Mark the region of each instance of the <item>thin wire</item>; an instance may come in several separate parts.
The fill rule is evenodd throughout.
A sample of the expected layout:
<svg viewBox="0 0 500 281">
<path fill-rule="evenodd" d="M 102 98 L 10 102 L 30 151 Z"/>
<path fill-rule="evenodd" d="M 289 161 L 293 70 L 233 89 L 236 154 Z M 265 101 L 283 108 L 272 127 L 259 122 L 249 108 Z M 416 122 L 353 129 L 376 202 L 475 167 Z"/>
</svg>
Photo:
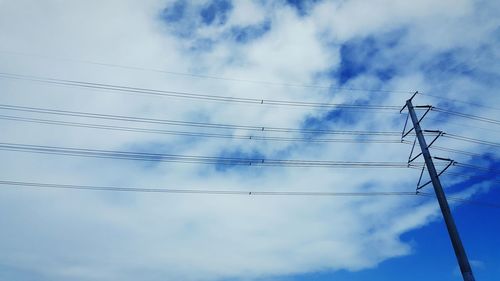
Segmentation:
<svg viewBox="0 0 500 281">
<path fill-rule="evenodd" d="M 452 139 L 468 142 L 479 144 L 487 145 L 489 146 L 500 147 L 500 143 L 493 142 L 481 140 L 473 138 L 457 135 L 455 134 L 445 133 L 441 136 L 446 137 Z"/>
<path fill-rule="evenodd" d="M 477 139 L 466 136 L 445 132 L 441 132 L 442 137 L 456 140 L 468 142 L 472 143 L 485 145 L 495 147 L 500 147 L 500 143 L 484 140 Z M 471 156 L 476 156 L 478 155 L 471 152 L 456 150 L 457 153 L 460 153 L 465 154 Z M 447 150 L 451 152 L 452 152 L 452 149 L 441 147 L 436 146 L 432 146 L 433 148 L 439 148 L 436 150 Z M 413 142 L 409 142 L 405 140 L 402 140 L 403 143 L 412 144 L 413 144 Z M 409 136 L 414 136 L 415 134 L 410 132 Z M 434 131 L 433 134 L 435 134 Z"/>
<path fill-rule="evenodd" d="M 333 87 L 329 85 L 308 84 L 298 83 L 286 83 L 270 81 L 255 80 L 236 78 L 225 77 L 214 75 L 209 75 L 189 73 L 143 67 L 109 63 L 86 60 L 65 58 L 58 58 L 41 55 L 23 53 L 21 52 L 4 51 L 0 50 L 0 53 L 22 56 L 34 57 L 52 60 L 66 61 L 96 65 L 114 68 L 118 68 L 132 70 L 136 70 L 153 72 L 166 74 L 180 76 L 227 81 L 236 82 L 242 82 L 256 84 L 262 84 L 266 85 L 287 87 L 310 88 L 337 90 L 347 91 L 370 92 L 392 93 L 409 94 L 413 94 L 414 91 L 393 90 L 352 88 L 342 87 Z"/>
<path fill-rule="evenodd" d="M 400 106 L 380 105 L 341 104 L 322 103 L 298 101 L 276 100 L 249 98 L 242 98 L 226 96 L 212 95 L 166 90 L 161 90 L 133 87 L 81 81 L 49 78 L 45 77 L 23 75 L 0 72 L 0 78 L 14 79 L 19 80 L 39 82 L 59 85 L 70 86 L 111 91 L 150 95 L 164 97 L 169 97 L 190 99 L 223 102 L 229 102 L 247 104 L 254 104 L 280 106 L 300 107 L 319 108 L 332 108 L 374 110 L 389 110 L 394 111 L 399 110 Z"/>
<path fill-rule="evenodd" d="M 467 199 L 451 196 L 446 196 L 447 200 L 470 204 L 472 205 L 476 205 L 485 207 L 496 208 L 500 208 L 500 204 L 491 203 Z M 419 192 L 415 194 L 419 196 L 430 197 L 435 198 L 435 195 L 431 193 Z"/>
<path fill-rule="evenodd" d="M 433 107 L 431 109 L 437 112 L 444 113 L 450 115 L 456 116 L 469 119 L 488 123 L 498 125 L 500 125 L 500 120 L 498 120 L 490 118 L 478 116 L 477 115 L 467 114 L 459 112 L 444 109 Z"/>
<path fill-rule="evenodd" d="M 461 177 L 467 180 L 475 179 L 475 177 L 470 175 L 466 175 L 462 173 L 447 171 L 443 174 L 446 175 L 450 175 L 454 176 Z M 485 179 L 485 181 L 490 181 L 496 183 L 500 183 L 500 179 Z"/>
<path fill-rule="evenodd" d="M 120 131 L 130 132 L 149 133 L 171 135 L 193 137 L 215 138 L 228 139 L 256 140 L 261 141 L 297 142 L 322 143 L 367 143 L 398 144 L 402 142 L 398 139 L 342 139 L 320 138 L 314 138 L 310 137 L 306 138 L 280 137 L 274 137 L 268 136 L 264 137 L 255 135 L 223 134 L 206 133 L 196 132 L 152 129 L 134 127 L 116 126 L 108 125 L 72 122 L 34 118 L 29 118 L 4 115 L 0 115 L 0 119 L 4 120 L 24 122 L 52 125 L 58 125 L 72 127 L 98 129 Z"/>
<path fill-rule="evenodd" d="M 120 192 L 147 193 L 181 194 L 188 195 L 233 195 L 256 196 L 286 196 L 315 197 L 366 197 L 389 196 L 410 196 L 435 197 L 432 193 L 391 191 L 379 192 L 339 192 L 317 191 L 263 191 L 229 190 L 231 189 L 219 190 L 189 189 L 146 188 L 140 187 L 126 187 L 106 186 L 84 185 L 30 182 L 10 181 L 1 180 L 0 185 L 5 185 L 11 187 L 19 187 L 54 189 L 77 190 L 97 191 Z M 447 200 L 471 204 L 485 207 L 496 208 L 500 208 L 499 204 L 490 203 L 449 196 L 448 195 Z"/>
<path fill-rule="evenodd" d="M 42 108 L 0 104 L 0 109 L 6 110 L 27 112 L 47 114 L 63 116 L 81 117 L 97 119 L 134 122 L 142 123 L 178 126 L 197 127 L 215 129 L 225 129 L 236 130 L 259 131 L 289 133 L 316 134 L 367 135 L 399 136 L 401 132 L 395 131 L 361 131 L 339 130 L 307 129 L 276 127 L 258 126 L 227 124 L 201 122 L 197 122 L 173 120 L 136 117 L 127 116 L 84 112 Z"/>
<path fill-rule="evenodd" d="M 483 155 L 466 151 L 455 149 L 438 146 L 432 146 L 431 149 L 436 150 L 448 152 L 460 154 L 469 156 L 474 157 L 482 157 Z"/>
<path fill-rule="evenodd" d="M 484 167 L 479 166 L 475 165 L 468 164 L 455 162 L 454 165 L 461 167 L 466 168 L 472 169 L 479 170 L 487 172 L 492 172 L 498 174 L 496 175 L 500 175 L 500 170 Z"/>
<path fill-rule="evenodd" d="M 488 172 L 492 172 L 497 174 L 495 175 L 500 175 L 500 170 L 490 168 L 486 167 L 478 166 L 454 161 L 453 164 L 453 166 L 455 166 L 469 169 L 473 169 Z M 409 169 L 410 168 L 417 169 L 421 169 L 422 165 L 419 163 L 416 165 L 408 164 Z M 446 166 L 445 163 L 437 162 L 439 163 L 434 163 L 435 166 Z M 450 174 L 452 174 L 447 171 L 445 172 Z"/>
<path fill-rule="evenodd" d="M 472 125 L 462 122 L 453 122 L 452 120 L 448 120 L 443 116 L 438 117 L 436 118 L 429 116 L 422 121 L 424 121 L 429 120 L 437 122 L 442 122 L 448 124 L 446 125 L 451 125 L 462 129 L 465 127 L 474 129 L 478 129 L 486 131 L 487 131 L 491 134 L 492 133 L 500 134 L 500 129 L 494 128 L 489 128 L 481 127 L 476 125 Z"/>
<path fill-rule="evenodd" d="M 316 160 L 280 159 L 252 158 L 222 157 L 190 155 L 166 154 L 141 152 L 125 151 L 105 150 L 51 146 L 34 145 L 10 143 L 0 143 L 0 150 L 19 152 L 23 152 L 69 156 L 116 159 L 128 160 L 163 162 L 186 163 L 206 164 L 227 165 L 262 166 L 289 167 L 318 167 L 341 168 L 408 168 L 407 162 L 393 162 L 381 161 L 375 162 L 361 161 L 338 161 Z M 413 166 L 423 165 L 423 163 L 415 163 Z"/>
<path fill-rule="evenodd" d="M 470 180 L 475 179 L 475 176 L 467 175 L 462 173 L 454 172 L 447 170 L 441 175 L 444 176 L 448 176 L 446 175 L 460 177 L 465 179 L 466 180 Z M 500 183 L 500 179 L 485 179 L 483 180 L 488 181 L 496 183 Z M 409 168 L 413 169 L 418 170 L 420 171 L 422 168 L 410 166 Z"/>
<path fill-rule="evenodd" d="M 433 98 L 438 99 L 444 100 L 456 103 L 460 103 L 474 106 L 479 107 L 481 107 L 496 110 L 500 110 L 500 108 L 494 107 L 487 105 L 486 105 L 475 103 L 470 102 L 462 100 L 449 98 L 435 95 L 424 93 L 418 92 L 418 94 L 429 97 Z"/>
<path fill-rule="evenodd" d="M 467 151 L 449 148 L 435 145 L 431 145 L 430 149 L 442 151 L 449 152 L 466 155 L 469 156 L 477 157 L 481 157 L 484 156 L 480 154 Z M 409 145 L 413 145 L 413 142 L 408 141 L 406 140 L 402 140 L 401 143 Z"/>
<path fill-rule="evenodd" d="M 259 195 L 282 196 L 386 196 L 409 195 L 415 195 L 415 192 L 398 192 L 394 191 L 390 192 L 333 192 L 311 191 L 255 191 L 233 190 L 229 189 L 221 190 L 191 189 L 180 189 L 158 188 L 128 187 L 103 186 L 87 185 L 58 184 L 52 183 L 25 182 L 13 181 L 5 181 L 0 181 L 0 185 L 22 186 L 29 187 L 51 188 L 64 189 L 75 189 L 82 190 L 105 191 L 132 192 L 157 193 L 195 194 L 222 195 Z"/>
</svg>

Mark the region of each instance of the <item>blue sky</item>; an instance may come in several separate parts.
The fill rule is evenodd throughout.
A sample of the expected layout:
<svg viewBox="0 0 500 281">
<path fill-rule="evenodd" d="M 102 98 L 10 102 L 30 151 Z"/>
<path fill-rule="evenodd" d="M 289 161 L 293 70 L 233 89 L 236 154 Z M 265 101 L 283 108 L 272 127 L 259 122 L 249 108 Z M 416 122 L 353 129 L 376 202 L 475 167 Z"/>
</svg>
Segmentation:
<svg viewBox="0 0 500 281">
<path fill-rule="evenodd" d="M 240 127 L 217 128 L 138 122 L 10 111 L 0 107 L 0 115 L 156 130 L 253 137 L 240 139 L 185 136 L 28 123 L 0 119 L 0 142 L 186 155 L 260 159 L 295 159 L 337 161 L 407 161 L 411 148 L 408 144 L 291 142 L 268 140 L 273 138 L 354 139 L 389 137 L 334 135 L 323 132 L 307 133 L 302 130 L 372 131 L 401 132 L 406 117 L 397 110 L 271 106 L 263 101 L 276 100 L 339 104 L 402 106 L 415 90 L 420 92 L 414 103 L 500 120 L 499 74 L 499 4 L 494 1 L 455 0 L 406 2 L 396 1 L 343 1 L 177 0 L 43 1 L 0 1 L 0 72 L 159 90 L 262 100 L 262 105 L 179 98 L 8 79 L 0 75 L 0 104 L 199 123 L 240 125 Z M 434 198 L 392 197 L 329 198 L 325 197 L 261 197 L 149 194 L 17 188 L 3 184 L 0 195 L 0 280 L 208 280 L 274 281 L 327 280 L 461 280 L 449 238 Z M 414 191 L 420 171 L 412 169 L 357 169 L 293 168 L 214 164 L 208 165 L 161 162 L 161 156 L 146 162 L 36 154 L 0 150 L 0 180 L 107 186 L 128 186 L 209 190 L 362 192 L 385 191 Z M 454 166 L 442 178 L 448 195 L 491 203 L 500 203 L 498 146 L 458 140 L 444 136 L 435 143 L 434 155 L 490 169 L 483 172 Z M 499 209 L 453 202 L 452 209 L 477 280 L 500 280 Z M 500 138 L 499 123 L 473 120 L 431 111 L 422 122 L 422 127 L 491 142 Z M 264 128 L 296 128 L 298 132 L 275 132 Z M 474 152 L 476 156 L 453 153 L 445 148 Z"/>
</svg>

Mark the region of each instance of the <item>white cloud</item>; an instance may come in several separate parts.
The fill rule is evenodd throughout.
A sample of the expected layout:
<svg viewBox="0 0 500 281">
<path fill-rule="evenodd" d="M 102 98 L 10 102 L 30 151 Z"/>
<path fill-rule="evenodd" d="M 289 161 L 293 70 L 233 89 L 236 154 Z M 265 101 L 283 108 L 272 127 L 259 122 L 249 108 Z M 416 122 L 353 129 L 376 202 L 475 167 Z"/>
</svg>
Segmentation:
<svg viewBox="0 0 500 281">
<path fill-rule="evenodd" d="M 219 278 L 253 278 L 331 269 L 358 270 L 375 266 L 382 261 L 411 253 L 411 247 L 399 238 L 401 234 L 424 225 L 436 217 L 436 207 L 411 198 L 306 198 L 193 196 L 107 193 L 4 188 L 0 197 L 0 219 L 3 230 L 0 234 L 0 264 L 38 275 L 39 279 L 56 280 L 76 279 L 81 280 L 215 280 Z M 262 6 L 257 2 L 235 1 L 227 22 L 221 26 L 201 27 L 189 38 L 174 36 L 158 17 L 166 1 L 25 1 L 0 1 L 0 49 L 60 58 L 70 58 L 184 72 L 192 70 L 233 78 L 300 84 L 327 84 L 332 81 L 318 74 L 339 68 L 341 45 L 351 39 L 382 35 L 401 27 L 408 30 L 394 47 L 381 50 L 374 60 L 378 66 L 392 62 L 409 66 L 386 83 L 372 73 L 366 73 L 349 82 L 352 88 L 377 87 L 384 84 L 395 89 L 437 89 L 421 67 L 433 55 L 459 46 L 465 48 L 464 58 L 479 48 L 491 45 L 484 37 L 494 31 L 494 18 L 481 19 L 485 25 L 475 25 L 484 11 L 469 1 L 404 3 L 400 1 L 351 1 L 318 3 L 305 18 L 276 3 Z M 165 163 L 159 164 L 1 152 L 3 161 L 0 165 L 2 178 L 17 180 L 105 185 L 222 189 L 229 187 L 241 190 L 412 191 L 417 174 L 413 171 L 246 168 L 220 172 L 209 166 Z M 305 108 L 286 108 L 192 101 L 94 91 L 2 79 L 1 103 L 167 119 L 282 127 L 299 127 L 307 117 L 322 117 L 326 113 Z M 406 161 L 408 147 L 352 144 L 298 145 L 214 139 L 199 139 L 191 142 L 181 137 L 24 124 L 0 121 L 1 141 L 108 149 L 148 148 L 168 153 L 195 155 L 218 155 L 226 150 L 247 152 L 258 151 L 274 158 L 279 152 L 287 152 L 290 158 L 363 161 Z M 149 88 L 266 99 L 303 100 L 342 103 L 365 97 L 367 93 L 337 91 L 330 93 L 322 89 L 205 79 L 154 72 L 107 67 L 70 61 L 2 54 L 0 58 L 0 71 Z M 357 122 L 349 124 L 337 119 L 329 121 L 335 129 L 364 130 L 400 130 L 404 119 L 396 114 L 354 112 Z M 454 77 L 446 83 L 458 85 L 438 95 L 468 99 L 464 87 L 492 99 L 491 86 L 466 77 Z M 235 26 L 256 24 L 266 20 L 271 22 L 271 29 L 261 37 L 242 45 L 226 33 Z M 185 48 L 194 41 L 207 36 L 213 40 L 211 49 L 193 52 Z M 371 100 L 385 104 L 402 105 L 407 95 L 377 96 Z M 479 146 L 454 142 L 460 149 L 481 151 Z M 474 59 L 483 62 L 499 54 L 484 54 Z M 476 67 L 498 74 L 497 68 L 481 64 Z M 422 52 L 408 58 L 408 48 Z M 485 133 L 477 128 L 470 132 L 477 137 Z M 466 22 L 464 33 L 457 22 Z M 130 125 L 123 122 L 112 122 L 117 125 Z"/>
<path fill-rule="evenodd" d="M 266 14 L 265 10 L 256 1 L 248 0 L 238 0 L 233 2 L 234 8 L 230 15 L 229 21 L 231 25 L 237 25 L 244 26 L 253 25 L 261 23 L 265 20 Z"/>
</svg>

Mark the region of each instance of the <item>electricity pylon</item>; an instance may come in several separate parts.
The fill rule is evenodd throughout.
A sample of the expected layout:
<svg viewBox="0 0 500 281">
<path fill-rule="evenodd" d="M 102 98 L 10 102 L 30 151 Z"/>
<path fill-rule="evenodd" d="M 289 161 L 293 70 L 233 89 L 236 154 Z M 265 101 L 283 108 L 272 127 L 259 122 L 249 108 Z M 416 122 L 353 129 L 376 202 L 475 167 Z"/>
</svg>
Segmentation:
<svg viewBox="0 0 500 281">
<path fill-rule="evenodd" d="M 414 130 L 422 152 L 416 156 L 412 160 L 410 155 L 409 163 L 421 155 L 423 156 L 428 173 L 430 177 L 430 182 L 432 184 L 451 240 L 454 250 L 464 281 L 475 281 L 471 267 L 456 226 L 447 201 L 446 196 L 443 190 L 439 177 L 444 170 L 438 174 L 434 165 L 432 157 L 429 150 L 430 145 L 441 135 L 441 132 L 428 146 L 427 144 L 420 123 L 423 118 L 432 108 L 431 106 L 425 106 L 413 107 L 412 100 L 418 92 L 416 92 L 408 101 L 407 99 L 405 106 L 400 110 L 403 111 L 406 107 L 414 127 L 407 132 L 405 132 L 406 124 L 403 130 L 403 137 L 407 135 Z M 427 110 L 419 120 L 415 112 L 415 108 L 427 108 Z M 453 160 L 434 157 L 435 159 L 444 160 L 449 160 L 449 163 L 446 169 L 453 164 Z M 417 192 L 420 187 L 417 184 Z"/>
</svg>

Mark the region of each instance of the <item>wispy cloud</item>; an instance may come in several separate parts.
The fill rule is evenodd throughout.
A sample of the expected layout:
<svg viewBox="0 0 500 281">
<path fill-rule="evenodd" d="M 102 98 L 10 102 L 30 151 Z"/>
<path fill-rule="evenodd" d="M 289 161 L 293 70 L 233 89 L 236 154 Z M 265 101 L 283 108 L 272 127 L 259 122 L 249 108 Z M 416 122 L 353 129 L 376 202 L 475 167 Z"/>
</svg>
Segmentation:
<svg viewBox="0 0 500 281">
<path fill-rule="evenodd" d="M 492 1 L 421 1 L 411 4 L 399 1 L 122 1 L 1 1 L 0 5 L 0 72 L 242 98 L 360 104 L 403 105 L 409 94 L 388 91 L 421 91 L 441 97 L 489 105 L 498 105 L 498 41 L 498 5 Z M 230 278 L 248 280 L 324 270 L 359 270 L 375 267 L 385 260 L 411 254 L 411 245 L 400 236 L 436 219 L 439 211 L 434 204 L 413 197 L 333 198 L 261 197 L 141 194 L 1 188 L 0 204 L 0 267 L 7 279 L 66 280 L 226 280 Z M 283 191 L 413 191 L 419 172 L 411 169 L 368 169 L 280 168 L 125 161 L 2 151 L 1 178 L 13 180 L 122 186 Z M 266 127 L 367 131 L 400 131 L 405 119 L 396 111 L 308 108 L 191 100 L 52 85 L 33 82 L 1 79 L 0 103 L 7 104 L 138 117 Z M 192 137 L 35 124 L 0 120 L 1 142 L 221 157 L 353 161 L 407 161 L 410 146 L 401 144 L 317 143 Z M 472 120 L 450 118 L 435 112 L 424 121 L 426 127 L 460 133 L 466 125 L 468 136 L 494 140 L 500 129 L 487 131 Z M 120 126 L 136 126 L 156 130 L 172 130 L 171 126 L 83 118 L 7 112 L 1 114 Z M 441 105 L 472 114 L 497 117 L 497 109 L 477 107 L 421 95 L 415 102 Z M 490 155 L 480 159 L 484 165 L 497 161 L 499 155 L 486 146 L 442 138 L 439 145 Z M 243 129 L 186 128 L 200 133 L 249 134 Z M 304 137 L 299 133 L 279 133 L 262 130 L 251 133 L 260 137 Z M 131 69 L 99 65 L 88 61 L 137 67 Z M 458 161 L 467 162 L 472 159 L 465 155 L 450 155 Z M 35 56 L 14 55 L 5 51 L 31 54 Z M 376 92 L 349 89 L 384 90 Z M 194 75 L 175 75 L 167 71 Z M 332 137 L 319 133 L 314 137 Z"/>
</svg>

